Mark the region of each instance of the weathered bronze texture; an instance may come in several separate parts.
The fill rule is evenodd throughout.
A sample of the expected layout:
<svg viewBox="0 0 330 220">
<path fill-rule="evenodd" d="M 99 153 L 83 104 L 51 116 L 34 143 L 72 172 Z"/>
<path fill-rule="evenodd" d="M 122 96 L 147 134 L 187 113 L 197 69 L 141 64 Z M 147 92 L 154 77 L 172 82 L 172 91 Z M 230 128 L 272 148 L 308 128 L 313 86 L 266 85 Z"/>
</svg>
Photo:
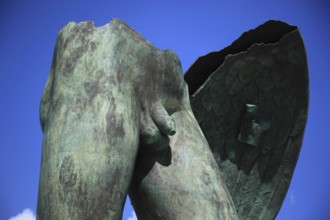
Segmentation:
<svg viewBox="0 0 330 220">
<path fill-rule="evenodd" d="M 58 34 L 50 73 L 41 99 L 40 112 L 41 125 L 44 135 L 37 213 L 37 219 L 44 220 L 80 219 L 121 219 L 126 196 L 129 194 L 139 219 L 164 219 L 168 220 L 203 219 L 274 219 L 280 208 L 288 188 L 299 153 L 307 117 L 308 95 L 308 83 L 307 64 L 303 42 L 296 27 L 277 21 L 270 21 L 244 34 L 230 46 L 221 51 L 211 53 L 198 59 L 183 77 L 179 58 L 171 50 L 159 50 L 122 21 L 115 19 L 108 24 L 98 28 L 91 22 L 69 23 Z"/>
</svg>

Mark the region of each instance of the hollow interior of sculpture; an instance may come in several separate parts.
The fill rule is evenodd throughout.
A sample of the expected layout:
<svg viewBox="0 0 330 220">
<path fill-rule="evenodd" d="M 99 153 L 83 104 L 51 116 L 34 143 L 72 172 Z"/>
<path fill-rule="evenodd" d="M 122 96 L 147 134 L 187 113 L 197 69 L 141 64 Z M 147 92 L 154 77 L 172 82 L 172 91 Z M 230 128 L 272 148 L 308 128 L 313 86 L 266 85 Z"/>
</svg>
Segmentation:
<svg viewBox="0 0 330 220">
<path fill-rule="evenodd" d="M 253 45 L 256 44 L 270 44 L 278 42 L 282 37 L 298 28 L 295 26 L 291 26 L 283 22 L 271 20 L 259 26 L 255 29 L 246 32 L 229 46 L 221 50 L 216 52 L 212 52 L 198 58 L 194 64 L 188 69 L 184 76 L 185 80 L 189 86 L 189 94 L 192 95 L 198 90 L 201 85 L 203 85 L 210 75 L 221 66 L 225 59 L 229 54 L 236 54 L 245 51 Z"/>
</svg>

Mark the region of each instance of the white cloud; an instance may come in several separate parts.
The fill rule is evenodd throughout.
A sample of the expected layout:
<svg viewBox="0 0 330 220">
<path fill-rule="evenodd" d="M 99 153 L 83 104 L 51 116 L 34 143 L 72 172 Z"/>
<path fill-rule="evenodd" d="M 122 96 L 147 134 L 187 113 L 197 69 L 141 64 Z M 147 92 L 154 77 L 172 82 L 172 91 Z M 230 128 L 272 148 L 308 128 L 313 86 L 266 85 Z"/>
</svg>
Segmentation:
<svg viewBox="0 0 330 220">
<path fill-rule="evenodd" d="M 135 212 L 133 210 L 131 214 L 131 216 L 126 220 L 137 220 L 137 217 Z"/>
<path fill-rule="evenodd" d="M 35 220 L 36 218 L 36 217 L 32 210 L 30 209 L 25 209 L 25 210 L 17 215 L 8 219 L 9 220 Z M 135 212 L 133 210 L 131 214 L 131 216 L 126 220 L 138 220 Z"/>
<path fill-rule="evenodd" d="M 9 218 L 9 220 L 35 220 L 36 218 L 36 217 L 32 210 L 30 209 L 24 209 L 23 212 L 22 212 L 17 215 L 13 217 Z"/>
</svg>

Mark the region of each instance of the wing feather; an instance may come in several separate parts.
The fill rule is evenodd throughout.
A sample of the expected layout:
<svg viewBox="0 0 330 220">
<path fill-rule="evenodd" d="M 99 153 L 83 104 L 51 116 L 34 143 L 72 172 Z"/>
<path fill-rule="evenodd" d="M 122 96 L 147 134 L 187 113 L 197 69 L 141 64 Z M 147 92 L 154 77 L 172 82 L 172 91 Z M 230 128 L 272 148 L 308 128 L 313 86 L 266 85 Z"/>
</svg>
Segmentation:
<svg viewBox="0 0 330 220">
<path fill-rule="evenodd" d="M 195 63 L 185 76 L 190 90 L 192 109 L 207 139 L 236 207 L 240 219 L 274 219 L 277 215 L 289 186 L 302 143 L 303 133 L 307 118 L 308 96 L 308 83 L 307 62 L 303 42 L 297 28 L 278 21 L 272 21 L 244 34 L 230 46 L 221 51 L 203 57 Z M 256 126 L 250 131 L 257 132 L 263 129 L 260 136 L 243 136 L 245 126 Z M 257 111 L 248 112 L 245 104 L 257 105 Z M 272 34 L 270 39 L 264 32 Z M 247 142 L 243 141 L 245 137 L 248 137 Z M 239 51 L 239 45 L 244 45 Z M 207 65 L 208 59 L 211 64 Z"/>
</svg>

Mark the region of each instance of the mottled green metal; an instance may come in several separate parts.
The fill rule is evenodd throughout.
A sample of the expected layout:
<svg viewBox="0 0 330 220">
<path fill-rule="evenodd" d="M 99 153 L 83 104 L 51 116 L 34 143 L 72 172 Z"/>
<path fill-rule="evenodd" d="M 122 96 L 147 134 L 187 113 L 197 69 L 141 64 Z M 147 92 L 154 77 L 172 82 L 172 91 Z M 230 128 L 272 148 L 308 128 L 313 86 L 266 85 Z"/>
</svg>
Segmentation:
<svg viewBox="0 0 330 220">
<path fill-rule="evenodd" d="M 175 135 L 170 138 L 169 144 L 166 149 L 156 152 L 140 151 L 136 165 L 130 193 L 131 199 L 136 212 L 139 219 L 213 219 L 237 219 L 233 203 L 225 184 L 220 175 L 219 169 L 213 156 L 206 140 L 187 102 L 181 110 L 176 112 L 171 115 L 175 121 L 177 126 L 177 131 Z"/>
<path fill-rule="evenodd" d="M 299 153 L 307 117 L 308 95 L 307 61 L 303 44 L 297 28 L 278 21 L 270 21 L 256 29 L 248 32 L 224 50 L 207 55 L 197 60 L 183 78 L 180 61 L 171 50 L 159 50 L 120 20 L 115 19 L 106 26 L 95 28 L 93 22 L 69 23 L 58 34 L 50 73 L 42 97 L 40 108 L 40 119 L 44 135 L 37 214 L 37 219 L 46 220 L 121 219 L 126 196 L 129 194 L 138 217 L 143 220 L 164 219 L 168 220 L 205 219 L 272 219 L 276 217 L 288 188 Z"/>
<path fill-rule="evenodd" d="M 235 205 L 239 219 L 274 219 L 279 211 L 288 189 L 299 154 L 303 138 L 307 118 L 308 104 L 308 72 L 306 55 L 304 44 L 297 28 L 279 21 L 269 21 L 255 29 L 245 33 L 231 45 L 221 51 L 211 53 L 198 59 L 186 73 L 185 78 L 189 86 L 191 94 L 191 104 L 197 120 L 207 139 Z"/>
<path fill-rule="evenodd" d="M 52 66 L 41 101 L 40 116 L 44 135 L 37 215 L 37 219 L 46 220 L 81 219 L 121 219 L 125 199 L 129 189 L 138 152 L 143 156 L 138 158 L 133 182 L 130 192 L 139 218 L 146 219 L 184 219 L 200 219 L 203 215 L 210 219 L 235 219 L 234 206 L 223 182 L 220 177 L 219 170 L 206 141 L 191 112 L 187 87 L 183 79 L 180 61 L 171 50 L 162 51 L 156 48 L 121 21 L 114 19 L 111 23 L 99 28 L 94 27 L 93 22 L 70 23 L 61 30 L 57 38 Z M 171 157 L 161 161 L 153 155 L 167 156 Z M 139 166 L 141 162 L 147 162 L 149 167 Z M 150 168 L 152 172 L 142 173 L 146 168 Z M 175 135 L 170 140 L 168 135 Z"/>
</svg>

